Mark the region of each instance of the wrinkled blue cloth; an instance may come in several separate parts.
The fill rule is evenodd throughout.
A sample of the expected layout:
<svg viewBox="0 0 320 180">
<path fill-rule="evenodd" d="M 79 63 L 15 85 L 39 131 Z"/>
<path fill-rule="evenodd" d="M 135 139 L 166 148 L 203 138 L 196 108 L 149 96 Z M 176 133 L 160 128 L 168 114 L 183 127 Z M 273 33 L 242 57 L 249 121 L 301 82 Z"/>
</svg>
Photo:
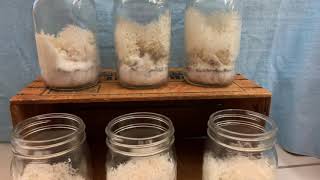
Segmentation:
<svg viewBox="0 0 320 180">
<path fill-rule="evenodd" d="M 272 116 L 278 124 L 280 130 L 278 137 L 279 143 L 287 150 L 295 153 L 320 157 L 320 119 L 320 83 L 317 83 L 320 79 L 320 1 L 316 0 L 238 0 L 239 8 L 243 18 L 243 25 L 241 43 L 241 52 L 237 64 L 237 70 L 272 91 L 273 95 L 272 106 Z M 5 141 L 9 139 L 9 132 L 11 128 L 8 99 L 34 78 L 39 72 L 36 57 L 31 13 L 33 0 L 0 0 L 0 140 Z M 113 2 L 104 0 L 96 0 L 98 20 L 99 42 L 104 67 L 115 67 L 115 57 L 113 41 L 113 29 L 112 16 Z M 183 66 L 184 57 L 183 48 L 183 31 L 185 0 L 171 0 L 170 3 L 173 10 L 172 17 L 172 66 Z"/>
<path fill-rule="evenodd" d="M 238 63 L 238 71 L 246 74 L 249 78 L 254 79 L 260 84 L 272 91 L 273 95 L 272 102 L 272 115 L 279 127 L 278 141 L 287 151 L 295 153 L 320 157 L 320 85 L 319 81 L 320 79 L 320 41 L 320 1 L 314 0 L 277 0 L 267 1 L 243 0 L 247 2 L 242 9 L 244 21 L 243 28 L 240 57 Z"/>
<path fill-rule="evenodd" d="M 280 127 L 279 142 L 288 151 L 299 154 L 305 154 L 320 157 L 320 77 L 320 6 L 320 1 L 316 0 L 282 0 L 277 19 L 277 27 L 270 52 L 270 59 L 268 64 L 270 71 L 267 77 L 271 77 L 269 87 L 273 92 L 272 115 Z"/>
</svg>

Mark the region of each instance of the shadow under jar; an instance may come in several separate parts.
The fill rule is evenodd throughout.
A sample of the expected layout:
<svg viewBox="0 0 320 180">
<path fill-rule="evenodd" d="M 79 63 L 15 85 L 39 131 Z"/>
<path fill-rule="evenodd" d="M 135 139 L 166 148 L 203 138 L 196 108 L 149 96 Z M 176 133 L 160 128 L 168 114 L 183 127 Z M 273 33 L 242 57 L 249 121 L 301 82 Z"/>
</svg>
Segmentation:
<svg viewBox="0 0 320 180">
<path fill-rule="evenodd" d="M 241 24 L 241 18 L 237 8 L 239 2 L 235 1 L 217 0 L 203 0 L 199 1 L 195 0 L 189 0 L 185 12 L 185 48 L 186 60 L 185 75 L 186 81 L 193 85 L 206 86 L 225 86 L 231 84 L 235 75 L 235 62 L 239 54 L 240 48 Z"/>
<path fill-rule="evenodd" d="M 14 180 L 47 180 L 51 179 L 68 180 L 92 180 L 91 175 L 91 169 L 89 157 L 89 151 L 86 142 L 85 125 L 79 117 L 70 114 L 55 113 L 51 114 L 46 114 L 33 117 L 19 123 L 13 131 L 11 141 L 13 156 L 11 167 L 11 174 Z"/>
<path fill-rule="evenodd" d="M 140 112 L 138 113 L 134 113 L 123 115 L 112 120 L 109 124 L 106 129 L 107 138 L 106 142 L 109 149 L 107 154 L 106 173 L 107 180 L 128 180 L 126 179 L 135 180 L 176 180 L 177 170 L 175 154 L 173 145 L 174 141 L 174 129 L 170 119 L 160 114 Z"/>
<path fill-rule="evenodd" d="M 207 132 L 209 137 L 203 161 L 203 180 L 250 180 L 276 180 L 277 154 L 275 150 L 276 135 L 277 129 L 275 122 L 266 116 L 255 112 L 244 110 L 230 109 L 216 112 L 217 113 L 212 114 L 208 123 L 208 128 Z"/>
<path fill-rule="evenodd" d="M 52 89 L 59 90 L 78 90 L 91 87 L 97 84 L 100 68 L 100 61 L 96 37 L 96 12 L 95 5 L 93 0 L 35 0 L 33 7 L 33 17 L 38 58 L 42 78 L 47 86 Z"/>
<path fill-rule="evenodd" d="M 115 25 L 114 36 L 117 59 L 117 63 L 118 77 L 121 85 L 127 88 L 154 88 L 166 84 L 168 80 L 168 67 L 170 56 L 171 23 L 171 16 L 167 0 L 115 0 Z"/>
</svg>

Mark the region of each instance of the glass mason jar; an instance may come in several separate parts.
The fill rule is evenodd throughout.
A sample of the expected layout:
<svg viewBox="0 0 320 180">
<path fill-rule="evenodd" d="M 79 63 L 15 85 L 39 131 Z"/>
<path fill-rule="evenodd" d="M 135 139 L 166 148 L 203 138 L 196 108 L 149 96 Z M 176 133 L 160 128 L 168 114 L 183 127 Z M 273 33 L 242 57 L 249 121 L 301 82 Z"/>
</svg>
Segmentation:
<svg viewBox="0 0 320 180">
<path fill-rule="evenodd" d="M 51 114 L 46 114 L 33 117 L 19 123 L 13 131 L 11 142 L 13 154 L 13 157 L 11 165 L 11 174 L 14 180 L 43 180 L 47 179 L 72 180 L 92 180 L 91 175 L 91 167 L 89 161 L 89 151 L 86 144 L 86 140 L 85 125 L 79 117 L 70 114 L 56 113 Z"/>
<path fill-rule="evenodd" d="M 96 85 L 98 81 L 98 77 L 100 69 L 100 61 L 96 37 L 96 14 L 95 5 L 93 0 L 35 0 L 33 7 L 33 14 L 35 34 L 39 65 L 40 67 L 42 78 L 48 87 L 57 90 L 74 90 L 87 88 Z"/>
<path fill-rule="evenodd" d="M 176 180 L 177 169 L 175 153 L 173 145 L 174 141 L 174 128 L 169 118 L 159 114 L 142 112 L 123 115 L 114 119 L 108 124 L 106 130 L 107 138 L 106 142 L 108 147 L 107 161 L 106 166 L 107 180 L 118 180 L 122 179 L 139 180 Z"/>
<path fill-rule="evenodd" d="M 275 145 L 277 129 L 275 122 L 266 116 L 255 112 L 244 110 L 228 109 L 230 110 L 225 110 L 219 111 L 211 115 L 208 125 L 207 133 L 209 137 L 203 161 L 203 180 L 250 180 L 276 180 L 277 154 L 275 150 Z"/>
<path fill-rule="evenodd" d="M 231 84 L 235 75 L 235 62 L 238 56 L 240 50 L 241 20 L 240 14 L 237 9 L 236 1 L 230 0 L 190 0 L 185 11 L 185 48 L 186 60 L 185 75 L 186 81 L 194 85 L 207 86 L 225 86 Z"/>
<path fill-rule="evenodd" d="M 118 78 L 122 86 L 129 88 L 152 88 L 160 86 L 167 83 L 168 79 L 168 67 L 170 56 L 171 23 L 171 16 L 167 0 L 115 0 L 115 28 L 114 36 L 117 59 Z"/>
</svg>

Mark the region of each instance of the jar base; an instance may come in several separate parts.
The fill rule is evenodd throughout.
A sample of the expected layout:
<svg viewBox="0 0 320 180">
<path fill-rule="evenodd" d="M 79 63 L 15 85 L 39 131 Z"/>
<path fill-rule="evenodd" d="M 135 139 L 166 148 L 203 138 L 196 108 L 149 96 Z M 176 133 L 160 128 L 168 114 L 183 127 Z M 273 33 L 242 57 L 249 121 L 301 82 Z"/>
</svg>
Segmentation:
<svg viewBox="0 0 320 180">
<path fill-rule="evenodd" d="M 184 78 L 186 82 L 192 85 L 204 87 L 225 87 L 231 85 L 234 79 L 235 73 L 234 71 L 219 71 L 201 72 L 192 70 L 188 70 L 184 72 Z"/>
<path fill-rule="evenodd" d="M 121 86 L 130 89 L 152 89 L 157 88 L 167 83 L 169 75 L 168 71 L 168 67 L 166 66 L 158 67 L 161 69 L 159 70 L 143 69 L 143 68 L 139 70 L 134 70 L 129 66 L 125 64 L 121 64 L 118 68 L 118 73 L 117 77 L 119 81 Z"/>
<path fill-rule="evenodd" d="M 143 86 L 135 85 L 131 85 L 126 83 L 120 82 L 120 85 L 125 88 L 128 89 L 138 90 L 141 89 L 155 89 L 159 88 L 163 86 L 165 86 L 169 83 L 167 81 L 165 82 L 153 85 L 141 85 Z"/>
</svg>

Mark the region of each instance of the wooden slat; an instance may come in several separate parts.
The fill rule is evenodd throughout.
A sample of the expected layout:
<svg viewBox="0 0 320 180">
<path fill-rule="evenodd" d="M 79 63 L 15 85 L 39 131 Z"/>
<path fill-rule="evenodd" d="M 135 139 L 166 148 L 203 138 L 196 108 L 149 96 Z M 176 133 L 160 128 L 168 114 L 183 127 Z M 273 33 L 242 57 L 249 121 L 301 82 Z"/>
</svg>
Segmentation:
<svg viewBox="0 0 320 180">
<path fill-rule="evenodd" d="M 234 82 L 236 84 L 240 87 L 243 88 L 253 88 L 262 87 L 258 85 L 254 82 L 250 80 L 245 79 L 241 79 L 241 80 L 236 79 Z"/>
<path fill-rule="evenodd" d="M 23 89 L 17 94 L 26 96 L 31 95 L 41 96 L 44 91 L 46 91 L 46 88 L 41 87 L 39 88 L 28 88 L 28 87 Z"/>
<path fill-rule="evenodd" d="M 45 83 L 42 81 L 35 81 L 37 80 L 34 81 L 28 85 L 27 84 L 27 88 L 45 88 Z"/>
<path fill-rule="evenodd" d="M 116 74 L 114 70 L 108 69 L 103 70 L 100 77 L 100 82 L 97 86 L 87 89 L 79 91 L 55 91 L 46 89 L 44 83 L 38 79 L 30 84 L 19 92 L 18 95 L 11 98 L 11 103 L 66 103 L 99 102 L 115 102 L 138 101 L 146 101 L 181 100 L 208 99 L 240 98 L 261 97 L 271 97 L 271 93 L 268 91 L 262 88 L 252 81 L 248 80 L 242 75 L 237 75 L 234 81 L 230 86 L 224 87 L 212 87 L 212 88 L 193 86 L 184 82 L 181 69 L 175 69 L 170 70 L 170 80 L 167 85 L 156 89 L 131 90 L 121 87 L 116 79 Z"/>
<path fill-rule="evenodd" d="M 244 91 L 250 95 L 255 95 L 257 94 L 262 95 L 264 94 L 266 96 L 270 95 L 270 93 L 267 89 L 261 88 L 247 88 L 243 89 L 246 90 Z"/>
</svg>

